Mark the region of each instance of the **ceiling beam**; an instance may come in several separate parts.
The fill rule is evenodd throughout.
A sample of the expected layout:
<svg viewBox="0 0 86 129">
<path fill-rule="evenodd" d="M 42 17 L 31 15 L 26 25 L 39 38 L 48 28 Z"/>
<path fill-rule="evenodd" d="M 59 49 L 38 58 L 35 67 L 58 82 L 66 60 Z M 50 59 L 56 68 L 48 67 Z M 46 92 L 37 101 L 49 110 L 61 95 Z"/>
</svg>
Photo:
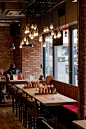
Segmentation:
<svg viewBox="0 0 86 129">
<path fill-rule="evenodd" d="M 33 4 L 35 0 L 33 0 L 20 12 L 19 15 L 20 15 L 30 6 Z"/>
<path fill-rule="evenodd" d="M 0 0 L 0 2 L 25 2 L 25 0 Z"/>
</svg>

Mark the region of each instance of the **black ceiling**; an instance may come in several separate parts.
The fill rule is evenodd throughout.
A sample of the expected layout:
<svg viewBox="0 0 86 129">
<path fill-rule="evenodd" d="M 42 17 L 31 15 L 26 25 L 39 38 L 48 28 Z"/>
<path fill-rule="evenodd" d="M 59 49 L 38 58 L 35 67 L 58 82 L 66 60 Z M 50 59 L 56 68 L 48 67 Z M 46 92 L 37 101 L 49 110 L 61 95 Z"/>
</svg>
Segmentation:
<svg viewBox="0 0 86 129">
<path fill-rule="evenodd" d="M 67 0 L 25 0 L 27 1 L 27 5 L 26 6 L 20 13 L 21 15 L 22 13 L 27 17 L 35 17 L 40 16 L 51 10 L 57 6 Z"/>
</svg>

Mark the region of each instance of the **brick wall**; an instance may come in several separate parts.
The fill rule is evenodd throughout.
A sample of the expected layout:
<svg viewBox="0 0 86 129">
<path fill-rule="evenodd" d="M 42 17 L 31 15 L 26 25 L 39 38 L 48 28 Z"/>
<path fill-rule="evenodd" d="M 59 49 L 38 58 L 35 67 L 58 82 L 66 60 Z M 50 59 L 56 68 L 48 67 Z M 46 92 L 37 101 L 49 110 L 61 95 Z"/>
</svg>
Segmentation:
<svg viewBox="0 0 86 129">
<path fill-rule="evenodd" d="M 80 70 L 80 76 L 79 80 L 80 84 L 79 82 L 80 92 L 80 104 L 81 118 L 84 119 L 86 118 L 86 0 L 81 0 L 80 3 L 80 16 L 79 14 L 80 20 L 80 25 L 78 29 L 80 28 L 80 32 L 78 33 L 80 33 L 79 38 L 80 42 L 79 40 L 80 52 L 79 50 L 80 55 L 80 59 L 79 64 L 80 62 L 79 66 Z"/>
<path fill-rule="evenodd" d="M 17 49 L 13 50 L 13 61 L 15 64 L 15 66 L 21 70 L 22 70 L 21 65 L 21 55 L 19 46 L 20 44 L 20 36 L 15 36 L 13 37 L 13 41 L 15 45 L 15 48 Z"/>
<path fill-rule="evenodd" d="M 20 53 L 19 49 L 20 51 L 19 47 L 20 41 L 20 37 L 13 36 L 15 37 L 10 36 L 10 26 L 0 26 L 0 70 L 2 67 L 3 71 L 5 71 L 9 68 L 10 64 L 10 63 L 14 62 L 16 65 L 16 67 L 20 68 Z M 10 47 L 12 42 L 14 42 L 16 49 L 14 50 L 9 50 Z"/>
<path fill-rule="evenodd" d="M 10 35 L 10 26 L 5 27 L 7 26 L 0 26 L 0 68 L 4 69 L 2 70 L 4 71 L 8 69 L 11 62 L 13 62 L 13 51 L 11 50 L 9 50 L 11 44 L 12 38 Z"/>
<path fill-rule="evenodd" d="M 41 63 L 41 44 L 38 40 L 38 37 L 35 38 L 33 40 L 29 40 L 29 42 L 33 44 L 34 47 L 32 47 L 22 48 L 22 72 L 25 76 L 25 78 L 29 77 L 30 74 L 35 74 L 37 80 L 41 71 L 40 65 Z M 24 35 L 24 29 L 22 29 L 26 26 L 27 22 L 26 21 L 28 20 L 24 19 L 21 19 L 21 39 L 23 39 Z M 29 19 L 29 24 L 31 24 L 31 22 Z"/>
</svg>

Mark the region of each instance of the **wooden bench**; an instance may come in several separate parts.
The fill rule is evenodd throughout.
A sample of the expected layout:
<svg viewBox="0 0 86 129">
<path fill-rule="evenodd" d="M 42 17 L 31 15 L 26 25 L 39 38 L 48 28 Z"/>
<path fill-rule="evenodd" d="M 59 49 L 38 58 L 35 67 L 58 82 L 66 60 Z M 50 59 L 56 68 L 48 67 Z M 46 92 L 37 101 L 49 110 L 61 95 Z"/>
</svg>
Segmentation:
<svg viewBox="0 0 86 129">
<path fill-rule="evenodd" d="M 57 81 L 53 79 L 51 79 L 50 84 L 50 85 L 53 84 L 57 91 L 59 93 L 71 98 L 77 100 L 78 102 L 78 86 L 73 86 L 75 85 L 65 83 L 63 82 Z M 61 117 L 63 116 L 61 115 L 65 115 L 64 118 L 65 119 L 67 113 L 68 116 L 68 113 L 72 114 L 72 116 L 71 121 L 74 115 L 74 118 L 78 119 L 77 118 L 78 104 L 79 103 L 74 104 L 76 103 L 69 105 L 63 105 L 60 107 Z M 60 123 L 59 122 L 60 128 L 65 129 L 65 127 Z"/>
</svg>

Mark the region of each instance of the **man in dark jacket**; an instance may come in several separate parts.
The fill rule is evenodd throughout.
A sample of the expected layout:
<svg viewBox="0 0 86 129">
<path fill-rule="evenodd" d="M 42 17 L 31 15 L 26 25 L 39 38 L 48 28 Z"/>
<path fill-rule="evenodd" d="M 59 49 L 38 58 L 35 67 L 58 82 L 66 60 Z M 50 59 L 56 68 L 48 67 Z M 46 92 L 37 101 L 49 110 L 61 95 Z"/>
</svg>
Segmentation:
<svg viewBox="0 0 86 129">
<path fill-rule="evenodd" d="M 13 62 L 12 64 L 11 62 L 10 67 L 5 73 L 4 71 L 4 75 L 9 74 L 9 75 L 14 74 L 20 74 L 22 72 L 17 68 L 15 68 L 15 64 Z"/>
</svg>

